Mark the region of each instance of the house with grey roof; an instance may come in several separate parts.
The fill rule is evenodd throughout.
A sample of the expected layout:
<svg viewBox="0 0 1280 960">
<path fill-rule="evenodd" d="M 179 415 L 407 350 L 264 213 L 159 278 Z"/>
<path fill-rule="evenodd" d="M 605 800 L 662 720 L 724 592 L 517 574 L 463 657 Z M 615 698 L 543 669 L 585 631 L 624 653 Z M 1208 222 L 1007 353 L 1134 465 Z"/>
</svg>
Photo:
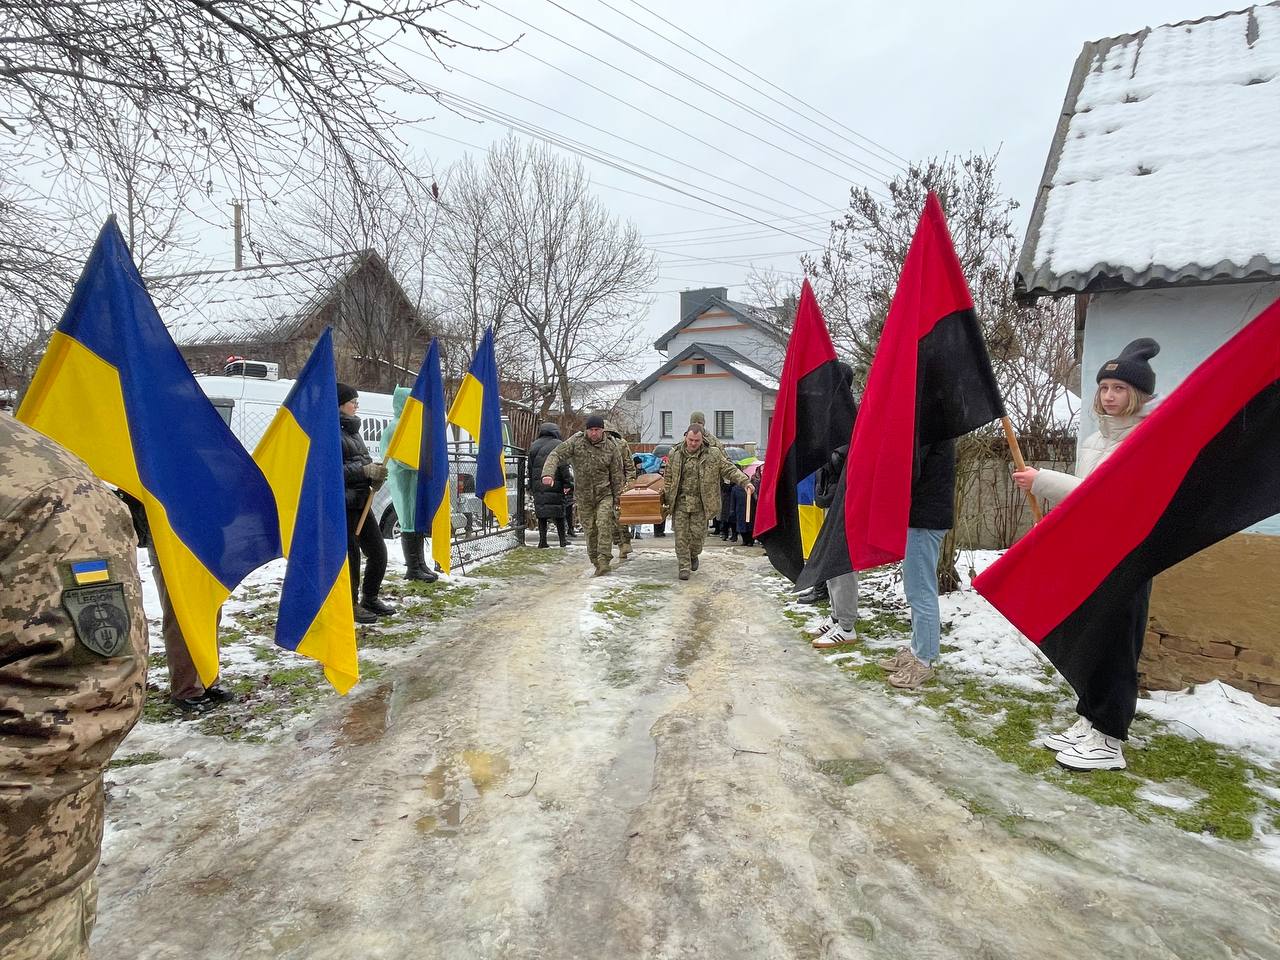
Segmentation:
<svg viewBox="0 0 1280 960">
<path fill-rule="evenodd" d="M 639 440 L 645 446 L 676 442 L 682 435 L 694 410 L 705 412 L 708 428 L 720 439 L 737 446 L 755 445 L 763 453 L 773 413 L 788 335 L 775 312 L 729 300 L 727 287 L 682 291 L 679 321 L 656 340 L 654 347 L 668 357 L 666 361 L 627 392 L 627 397 L 638 402 Z"/>
<path fill-rule="evenodd" d="M 1168 393 L 1207 357 L 1280 295 L 1280 176 L 1280 3 L 1273 3 L 1086 43 L 1075 64 L 1034 205 L 1014 284 L 1020 300 L 1075 295 L 1084 384 L 1080 437 L 1096 430 L 1090 400 L 1095 372 L 1135 337 L 1154 337 L 1163 349 L 1153 361 L 1159 393 Z M 1152 608 L 1155 638 L 1144 661 L 1149 685 L 1175 685 L 1218 677 L 1280 701 L 1280 669 L 1239 658 L 1280 657 L 1280 600 L 1269 587 L 1280 575 L 1280 522 L 1274 517 L 1251 531 L 1202 552 L 1157 579 Z"/>
<path fill-rule="evenodd" d="M 359 388 L 387 392 L 397 384 L 412 383 L 430 338 L 422 316 L 379 254 L 365 250 L 288 262 L 145 278 L 160 315 L 194 373 L 219 374 L 230 357 L 237 356 L 279 364 L 281 378 L 296 377 L 324 327 L 333 326 L 338 375 Z"/>
</svg>

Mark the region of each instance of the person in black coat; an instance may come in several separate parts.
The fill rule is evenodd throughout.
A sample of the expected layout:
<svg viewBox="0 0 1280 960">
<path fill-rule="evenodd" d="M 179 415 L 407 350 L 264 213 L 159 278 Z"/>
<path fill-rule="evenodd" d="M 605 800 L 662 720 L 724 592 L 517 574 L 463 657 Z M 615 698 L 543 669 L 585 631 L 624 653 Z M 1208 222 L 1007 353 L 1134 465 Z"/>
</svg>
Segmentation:
<svg viewBox="0 0 1280 960">
<path fill-rule="evenodd" d="M 560 546 L 565 548 L 567 541 L 566 519 L 567 513 L 567 501 L 573 491 L 573 479 L 570 465 L 567 458 L 557 466 L 554 483 L 547 487 L 541 482 L 542 470 L 547 457 L 561 441 L 560 429 L 553 423 L 546 423 L 541 426 L 537 437 L 528 450 L 528 487 L 533 500 L 539 531 L 539 548 L 548 548 L 547 535 L 549 521 L 554 521 L 557 530 Z"/>
<path fill-rule="evenodd" d="M 387 550 L 376 519 L 365 514 L 365 507 L 373 493 L 386 480 L 387 470 L 383 464 L 374 462 L 360 433 L 361 420 L 356 413 L 358 406 L 358 392 L 347 384 L 337 383 L 348 539 L 348 555 L 355 622 L 372 623 L 379 616 L 386 616 L 395 612 L 393 607 L 377 598 L 387 566 Z M 360 557 L 362 549 L 366 559 L 362 591 L 357 589 L 360 582 Z"/>
</svg>

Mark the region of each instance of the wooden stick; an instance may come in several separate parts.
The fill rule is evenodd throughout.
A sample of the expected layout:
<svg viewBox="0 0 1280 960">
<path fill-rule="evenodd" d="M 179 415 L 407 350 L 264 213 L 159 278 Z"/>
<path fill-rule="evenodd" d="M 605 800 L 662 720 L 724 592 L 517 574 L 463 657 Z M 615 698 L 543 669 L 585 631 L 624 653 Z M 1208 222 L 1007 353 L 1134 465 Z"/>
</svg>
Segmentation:
<svg viewBox="0 0 1280 960">
<path fill-rule="evenodd" d="M 1002 418 L 1002 423 L 1007 442 L 1016 468 L 1020 471 L 1027 468 L 1023 458 L 1018 441 L 1009 418 L 1006 416 Z M 1042 513 L 1036 497 L 1029 490 L 1025 494 L 1033 514 L 1034 521 L 1039 522 L 1042 518 Z"/>
<path fill-rule="evenodd" d="M 358 522 L 355 533 L 358 538 L 370 510 L 374 493 L 371 489 Z"/>
<path fill-rule="evenodd" d="M 752 505 L 752 494 L 751 489 L 749 486 L 746 493 L 746 514 L 745 523 L 751 523 Z"/>
</svg>

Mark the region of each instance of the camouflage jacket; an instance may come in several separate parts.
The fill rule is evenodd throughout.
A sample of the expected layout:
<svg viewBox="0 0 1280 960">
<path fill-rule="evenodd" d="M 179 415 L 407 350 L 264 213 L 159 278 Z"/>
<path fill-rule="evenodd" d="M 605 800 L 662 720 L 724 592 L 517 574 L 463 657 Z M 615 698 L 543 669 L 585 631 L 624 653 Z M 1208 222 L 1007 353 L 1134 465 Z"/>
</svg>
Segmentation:
<svg viewBox="0 0 1280 960">
<path fill-rule="evenodd" d="M 670 451 L 665 477 L 663 497 L 664 512 L 670 513 L 689 496 L 689 491 L 682 491 L 681 486 L 687 486 L 686 478 L 696 482 L 697 497 L 707 517 L 718 514 L 721 507 L 721 482 L 746 485 L 750 480 L 740 469 L 726 458 L 722 448 L 704 443 L 696 453 L 689 450 L 683 441 Z"/>
<path fill-rule="evenodd" d="M 575 496 L 581 501 L 592 503 L 607 498 L 617 501 L 621 494 L 625 479 L 621 450 L 616 441 L 607 435 L 599 444 L 592 444 L 583 432 L 579 432 L 557 445 L 545 459 L 542 470 L 543 478 L 553 477 L 560 462 L 567 458 L 573 468 L 575 479 Z"/>
<path fill-rule="evenodd" d="M 88 879 L 97 864 L 102 832 L 102 775 L 112 753 L 142 712 L 148 639 L 137 569 L 134 531 L 127 508 L 74 455 L 6 414 L 0 413 L 0 660 L 0 918 L 33 911 Z"/>
</svg>

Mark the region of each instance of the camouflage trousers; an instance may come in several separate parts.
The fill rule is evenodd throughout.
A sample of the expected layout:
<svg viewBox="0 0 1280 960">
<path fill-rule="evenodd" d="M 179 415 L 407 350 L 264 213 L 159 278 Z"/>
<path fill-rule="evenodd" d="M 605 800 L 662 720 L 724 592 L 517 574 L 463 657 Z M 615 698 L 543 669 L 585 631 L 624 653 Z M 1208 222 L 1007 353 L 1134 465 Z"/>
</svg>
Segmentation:
<svg viewBox="0 0 1280 960">
<path fill-rule="evenodd" d="M 593 564 L 608 562 L 611 558 L 614 535 L 614 510 L 612 498 L 604 498 L 593 502 L 580 497 L 577 504 L 580 521 L 583 527 L 587 542 L 588 555 Z"/>
<path fill-rule="evenodd" d="M 96 918 L 97 890 L 96 879 L 91 876 L 84 883 L 33 912 L 0 919 L 0 956 L 7 960 L 87 960 L 90 934 Z"/>
<path fill-rule="evenodd" d="M 679 572 L 691 572 L 691 561 L 701 553 L 707 532 L 707 520 L 701 502 L 688 503 L 683 501 L 674 506 L 672 516 L 675 535 L 675 547 Z"/>
</svg>

